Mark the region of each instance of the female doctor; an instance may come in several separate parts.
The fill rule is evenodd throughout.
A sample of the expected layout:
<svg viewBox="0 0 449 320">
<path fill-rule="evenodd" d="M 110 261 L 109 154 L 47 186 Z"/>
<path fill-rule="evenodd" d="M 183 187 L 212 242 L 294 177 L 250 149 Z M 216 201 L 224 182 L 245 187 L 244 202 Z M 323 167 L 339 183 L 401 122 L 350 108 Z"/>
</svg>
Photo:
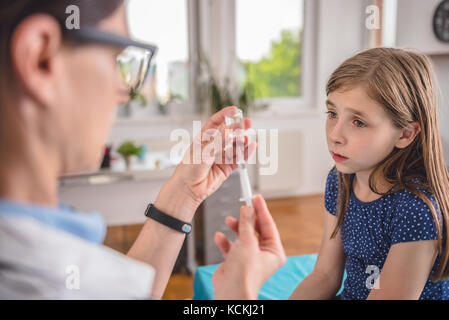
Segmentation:
<svg viewBox="0 0 449 320">
<path fill-rule="evenodd" d="M 165 220 L 148 218 L 128 254 L 124 255 L 102 245 L 106 226 L 98 213 L 81 213 L 58 202 L 58 176 L 65 173 L 94 169 L 98 166 L 104 144 L 118 105 L 128 99 L 128 90 L 122 80 L 117 62 L 125 47 L 133 46 L 144 53 L 140 73 L 147 70 L 155 47 L 129 40 L 123 0 L 42 0 L 6 0 L 0 2 L 0 264 L 0 298 L 26 299 L 31 298 L 158 298 L 162 296 L 186 234 L 163 221 L 169 220 L 186 223 L 191 221 L 200 203 L 217 189 L 237 166 L 233 164 L 206 163 L 178 165 L 172 177 L 165 183 L 153 205 Z M 253 199 L 253 208 L 242 206 L 238 226 L 235 221 L 227 223 L 240 236 L 232 243 L 222 234 L 218 233 L 214 239 L 226 258 L 213 276 L 215 299 L 256 299 L 259 288 L 285 261 L 285 256 L 276 227 L 263 199 L 259 195 Z M 65 25 L 67 16 L 66 9 L 69 5 L 77 5 L 80 13 L 80 30 L 68 30 Z M 201 130 L 221 129 L 225 116 L 236 107 L 228 107 L 212 116 Z M 254 150 L 255 145 L 245 140 L 246 157 Z M 250 119 L 245 119 L 245 127 L 250 128 Z"/>
</svg>

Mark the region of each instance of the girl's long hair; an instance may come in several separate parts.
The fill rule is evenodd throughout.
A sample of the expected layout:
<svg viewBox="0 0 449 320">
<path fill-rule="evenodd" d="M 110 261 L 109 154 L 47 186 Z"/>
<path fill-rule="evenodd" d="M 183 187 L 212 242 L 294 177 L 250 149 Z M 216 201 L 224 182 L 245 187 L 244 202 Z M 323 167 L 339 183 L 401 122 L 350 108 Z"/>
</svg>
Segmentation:
<svg viewBox="0 0 449 320">
<path fill-rule="evenodd" d="M 374 48 L 359 53 L 344 62 L 333 72 L 328 81 L 326 89 L 327 95 L 336 90 L 343 91 L 359 85 L 363 86 L 370 98 L 382 105 L 396 128 L 403 128 L 415 121 L 419 123 L 421 130 L 410 145 L 402 149 L 394 148 L 390 155 L 378 164 L 372 172 L 369 178 L 369 185 L 371 190 L 380 195 L 390 194 L 402 190 L 407 190 L 423 200 L 427 204 L 431 211 L 438 230 L 438 251 L 440 255 L 440 260 L 438 268 L 433 275 L 433 281 L 449 278 L 449 267 L 448 263 L 449 249 L 449 240 L 447 232 L 449 209 L 449 174 L 444 159 L 439 127 L 437 117 L 437 107 L 434 84 L 435 79 L 431 63 L 425 55 L 415 51 L 391 48 Z M 335 237 L 342 223 L 349 202 L 350 192 L 350 175 L 338 172 L 338 195 L 337 224 L 330 238 Z M 376 189 L 376 177 L 382 177 L 394 187 L 388 192 L 383 194 Z M 422 188 L 433 193 L 437 204 L 437 208 L 433 206 L 429 198 L 417 188 Z M 438 209 L 441 214 L 441 221 L 437 213 Z M 421 183 L 413 178 L 420 178 Z"/>
</svg>

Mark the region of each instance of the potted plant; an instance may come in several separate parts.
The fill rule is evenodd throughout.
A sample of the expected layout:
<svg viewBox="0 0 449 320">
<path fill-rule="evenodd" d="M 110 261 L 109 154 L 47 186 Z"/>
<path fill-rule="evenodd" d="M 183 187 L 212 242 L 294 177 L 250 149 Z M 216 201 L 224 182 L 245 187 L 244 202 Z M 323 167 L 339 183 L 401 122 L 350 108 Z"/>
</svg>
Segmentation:
<svg viewBox="0 0 449 320">
<path fill-rule="evenodd" d="M 199 96 L 201 105 L 209 105 L 212 113 L 216 113 L 224 107 L 234 105 L 239 107 L 246 116 L 249 109 L 254 107 L 255 101 L 255 87 L 253 83 L 247 79 L 242 84 L 236 84 L 231 81 L 229 76 L 221 84 L 214 73 L 210 64 L 206 57 L 202 54 L 200 58 L 201 67 L 203 76 L 203 80 L 200 84 L 200 89 Z"/>
<path fill-rule="evenodd" d="M 125 161 L 126 169 L 129 170 L 130 168 L 131 160 L 132 156 L 137 156 L 142 152 L 143 148 L 143 146 L 137 146 L 131 141 L 126 141 L 121 144 L 117 150 L 118 153 L 123 157 Z"/>
</svg>

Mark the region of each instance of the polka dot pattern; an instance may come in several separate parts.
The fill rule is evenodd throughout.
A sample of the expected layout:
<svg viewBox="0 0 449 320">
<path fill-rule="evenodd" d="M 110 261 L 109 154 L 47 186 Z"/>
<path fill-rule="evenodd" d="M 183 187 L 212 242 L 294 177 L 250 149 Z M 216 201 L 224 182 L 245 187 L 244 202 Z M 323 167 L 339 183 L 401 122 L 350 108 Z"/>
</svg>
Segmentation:
<svg viewBox="0 0 449 320">
<path fill-rule="evenodd" d="M 408 191 L 402 190 L 370 202 L 363 202 L 357 199 L 352 190 L 352 182 L 355 175 L 351 174 L 351 193 L 348 207 L 341 228 L 341 236 L 346 259 L 345 268 L 347 276 L 344 285 L 344 289 L 341 295 L 342 299 L 366 299 L 371 291 L 366 281 L 373 274 L 367 271 L 369 266 L 376 266 L 380 272 L 384 264 L 391 246 L 397 243 L 415 241 L 438 239 L 438 232 L 432 213 L 424 201 Z M 419 299 L 449 299 L 449 280 L 435 283 L 431 282 L 431 276 L 438 266 L 439 257 L 438 256 Z M 333 215 L 337 215 L 338 182 L 337 169 L 333 167 L 327 177 L 324 202 L 326 210 Z M 436 207 L 434 196 L 426 190 L 419 189 L 431 200 L 432 204 Z"/>
</svg>

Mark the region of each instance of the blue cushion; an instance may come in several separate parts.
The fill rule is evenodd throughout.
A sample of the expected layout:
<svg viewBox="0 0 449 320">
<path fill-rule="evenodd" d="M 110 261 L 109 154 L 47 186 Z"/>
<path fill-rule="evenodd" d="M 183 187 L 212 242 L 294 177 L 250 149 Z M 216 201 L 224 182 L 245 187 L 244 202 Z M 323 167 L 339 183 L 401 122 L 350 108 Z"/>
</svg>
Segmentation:
<svg viewBox="0 0 449 320">
<path fill-rule="evenodd" d="M 311 254 L 309 255 L 293 256 L 287 257 L 287 262 L 274 275 L 270 277 L 260 289 L 258 299 L 263 300 L 287 300 L 297 286 L 313 269 L 317 258 L 317 254 Z M 194 284 L 194 300 L 209 300 L 213 299 L 212 276 L 219 264 L 214 265 L 210 265 L 198 267 L 195 275 Z M 339 292 L 340 293 L 342 291 L 342 287 Z"/>
</svg>

